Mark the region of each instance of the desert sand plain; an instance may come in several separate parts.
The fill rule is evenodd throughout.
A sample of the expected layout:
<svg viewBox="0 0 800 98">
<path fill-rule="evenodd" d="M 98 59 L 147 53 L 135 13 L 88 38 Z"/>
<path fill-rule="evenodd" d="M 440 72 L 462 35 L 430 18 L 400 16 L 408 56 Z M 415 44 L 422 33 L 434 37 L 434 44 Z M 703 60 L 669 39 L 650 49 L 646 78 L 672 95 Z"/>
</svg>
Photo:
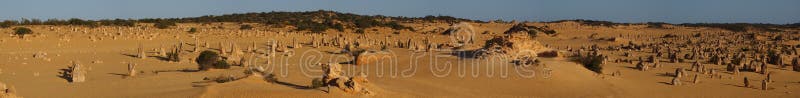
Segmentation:
<svg viewBox="0 0 800 98">
<path fill-rule="evenodd" d="M 664 28 L 650 28 L 645 25 L 633 25 L 608 27 L 584 25 L 574 21 L 548 23 L 544 22 L 506 23 L 401 23 L 416 30 L 394 30 L 382 27 L 368 28 L 362 35 L 350 30 L 339 31 L 329 30 L 320 34 L 295 31 L 290 28 L 273 28 L 252 23 L 255 28 L 248 30 L 237 29 L 243 23 L 180 23 L 168 29 L 158 29 L 147 23 L 139 23 L 133 27 L 102 26 L 95 28 L 76 26 L 31 25 L 17 26 L 31 28 L 35 33 L 19 39 L 11 28 L 0 29 L 4 34 L 0 38 L 0 82 L 14 90 L 3 97 L 50 98 L 77 97 L 81 98 L 98 97 L 109 98 L 132 97 L 196 97 L 209 98 L 232 97 L 468 97 L 535 97 L 556 98 L 615 97 L 630 98 L 675 97 L 776 98 L 800 98 L 800 76 L 793 68 L 798 65 L 791 60 L 798 58 L 796 46 L 799 36 L 796 29 L 785 32 L 734 32 L 718 28 L 671 26 Z M 233 55 L 248 59 L 246 65 L 236 64 L 227 69 L 198 70 L 198 63 L 194 60 L 205 50 L 219 53 L 223 57 L 229 58 Z M 328 74 L 328 68 L 321 65 L 340 65 L 342 77 L 361 77 L 368 81 L 358 82 L 359 87 L 340 86 L 312 87 L 312 80 Z M 495 44 L 498 39 L 510 44 L 499 50 L 529 50 L 538 54 L 521 60 L 511 51 L 496 57 L 475 57 L 474 50 L 488 49 L 491 42 Z M 535 37 L 506 32 L 518 25 L 528 30 L 525 26 L 540 27 L 558 32 L 554 34 L 540 34 Z M 602 70 L 591 71 L 581 63 L 580 58 L 599 55 L 602 59 Z M 376 59 L 358 60 L 350 53 L 354 48 L 376 53 Z M 780 51 L 779 64 L 770 63 L 773 59 L 764 51 Z M 180 60 L 171 62 L 164 52 L 176 50 Z M 69 73 L 81 73 L 85 79 L 76 82 Z M 74 65 L 80 65 L 83 72 L 69 72 Z M 198 28 L 196 33 L 187 33 L 188 28 Z M 233 81 L 217 82 L 219 76 Z M 129 72 L 129 64 L 135 64 L 134 71 Z M 442 34 L 449 31 L 466 33 Z M 139 51 L 144 52 L 146 56 L 141 59 Z M 747 87 L 743 81 L 746 77 L 749 81 Z M 737 58 L 746 58 L 747 64 Z M 273 75 L 272 80 L 264 78 Z M 534 62 L 524 62 L 530 58 Z"/>
</svg>

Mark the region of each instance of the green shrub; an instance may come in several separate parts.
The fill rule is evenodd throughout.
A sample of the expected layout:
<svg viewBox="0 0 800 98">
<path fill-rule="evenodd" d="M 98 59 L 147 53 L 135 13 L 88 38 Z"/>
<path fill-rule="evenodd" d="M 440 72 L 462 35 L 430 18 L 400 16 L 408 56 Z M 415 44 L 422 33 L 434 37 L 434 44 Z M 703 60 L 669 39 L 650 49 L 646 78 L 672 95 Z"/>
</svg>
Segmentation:
<svg viewBox="0 0 800 98">
<path fill-rule="evenodd" d="M 8 28 L 12 26 L 17 24 L 19 22 L 10 20 L 6 20 L 2 22 L 0 22 L 0 28 Z"/>
<path fill-rule="evenodd" d="M 229 69 L 231 65 L 225 61 L 223 60 L 219 60 L 221 61 L 217 61 L 214 65 L 214 68 L 219 69 Z"/>
<path fill-rule="evenodd" d="M 593 71 L 598 73 L 602 73 L 603 66 L 602 63 L 602 57 L 596 57 L 592 59 L 588 62 L 583 65 L 587 66 L 585 67 Z"/>
<path fill-rule="evenodd" d="M 313 79 L 312 80 L 311 85 L 308 87 L 313 88 L 317 88 L 325 86 L 325 85 L 321 78 L 315 78 Z"/>
<path fill-rule="evenodd" d="M 240 25 L 240 28 L 238 29 L 243 30 L 250 30 L 254 27 L 253 26 L 245 24 L 246 25 Z"/>
<path fill-rule="evenodd" d="M 85 20 L 76 18 L 72 18 L 68 20 L 67 19 L 67 23 L 71 25 L 80 25 L 90 27 L 90 28 L 99 27 L 99 26 L 95 21 L 89 20 Z"/>
<path fill-rule="evenodd" d="M 23 27 L 16 27 L 18 28 L 14 28 L 14 34 L 18 36 L 20 38 L 24 38 L 25 35 L 31 34 L 34 32 L 31 29 Z"/>
<path fill-rule="evenodd" d="M 585 67 L 590 70 L 598 73 L 602 73 L 603 65 L 603 63 L 606 57 L 601 55 L 592 56 L 590 55 L 588 56 L 581 56 L 579 59 L 579 60 L 584 66 Z"/>
<path fill-rule="evenodd" d="M 295 26 L 297 31 L 309 31 L 313 33 L 321 33 L 330 29 L 341 31 L 350 28 L 360 28 L 383 27 L 387 27 L 399 30 L 402 29 L 407 29 L 411 30 L 412 28 L 402 25 L 400 23 L 420 20 L 424 20 L 420 17 L 415 18 L 413 17 L 392 17 L 377 15 L 373 16 L 369 15 L 360 15 L 348 13 L 343 13 L 331 11 L 320 10 L 318 11 L 296 12 L 271 12 L 249 13 L 240 13 L 214 16 L 216 15 L 210 15 L 198 17 L 176 18 L 169 18 L 165 19 L 159 18 L 149 18 L 136 20 L 137 22 L 154 23 L 161 21 L 172 21 L 184 23 L 189 22 L 198 22 L 202 23 L 219 22 L 257 23 L 258 23 L 268 26 L 281 28 L 287 26 Z M 426 20 L 447 22 L 449 23 L 461 21 L 476 21 L 446 16 L 433 16 L 424 18 Z M 386 18 L 392 21 L 385 21 Z"/>
<path fill-rule="evenodd" d="M 201 70 L 207 70 L 215 67 L 216 63 L 221 60 L 218 53 L 211 51 L 204 51 L 200 53 L 200 54 L 196 60 L 197 63 L 199 67 L 198 69 Z"/>
<path fill-rule="evenodd" d="M 782 66 L 781 57 L 782 57 L 780 53 L 780 51 L 776 50 L 771 50 L 767 51 L 768 64 L 769 63 L 777 65 Z"/>
<path fill-rule="evenodd" d="M 236 80 L 236 78 L 231 76 L 226 76 L 220 75 L 220 76 L 213 78 L 213 82 L 214 81 L 218 83 L 222 83 L 234 81 Z"/>
<path fill-rule="evenodd" d="M 268 74 L 264 76 L 264 80 L 271 83 L 275 83 L 279 81 L 278 80 L 276 76 L 274 74 L 270 73 L 271 74 Z"/>
<path fill-rule="evenodd" d="M 193 34 L 197 32 L 197 29 L 193 27 L 191 28 L 187 31 L 187 32 L 191 34 Z"/>
<path fill-rule="evenodd" d="M 121 19 L 116 19 L 112 20 L 99 20 L 100 24 L 104 26 L 126 26 L 131 27 L 135 26 L 135 20 L 130 20 L 132 19 L 127 20 Z M 46 22 L 45 24 L 47 24 Z"/>
<path fill-rule="evenodd" d="M 157 28 L 162 29 L 166 29 L 172 26 L 176 26 L 176 23 L 171 21 L 161 21 L 156 23 L 153 25 Z"/>
<path fill-rule="evenodd" d="M 360 34 L 364 34 L 366 32 L 362 29 L 358 29 L 354 32 Z"/>
</svg>

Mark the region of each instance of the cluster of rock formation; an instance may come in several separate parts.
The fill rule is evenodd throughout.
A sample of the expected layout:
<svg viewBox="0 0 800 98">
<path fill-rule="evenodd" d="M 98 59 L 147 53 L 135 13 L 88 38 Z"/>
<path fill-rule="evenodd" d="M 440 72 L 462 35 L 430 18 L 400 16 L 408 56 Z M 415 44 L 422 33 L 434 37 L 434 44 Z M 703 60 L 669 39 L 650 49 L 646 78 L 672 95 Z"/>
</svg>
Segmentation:
<svg viewBox="0 0 800 98">
<path fill-rule="evenodd" d="M 527 37 L 523 36 L 508 35 L 506 36 L 497 36 L 487 41 L 486 42 L 483 48 L 480 49 L 475 57 L 482 58 L 486 58 L 490 56 L 494 56 L 501 55 L 508 57 L 512 59 L 521 61 L 523 62 L 535 60 L 539 53 L 549 50 L 549 49 L 545 47 L 537 41 L 531 39 Z"/>
<path fill-rule="evenodd" d="M 135 69 L 136 64 L 134 63 L 128 63 L 128 68 L 127 66 L 128 70 L 128 76 L 131 77 L 136 76 L 137 72 L 136 74 L 136 67 Z"/>
<path fill-rule="evenodd" d="M 63 78 L 68 79 L 70 82 L 75 83 L 85 82 L 87 77 L 86 78 L 87 70 L 82 65 L 77 62 L 73 61 L 71 66 L 70 66 L 61 73 Z"/>
<path fill-rule="evenodd" d="M 375 93 L 371 91 L 367 88 L 369 82 L 366 78 L 366 75 L 363 73 L 361 73 L 357 76 L 349 77 L 341 75 L 343 74 L 343 73 L 341 69 L 342 65 L 335 63 L 330 63 L 326 64 L 317 64 L 321 66 L 324 73 L 323 76 L 323 84 L 326 86 L 335 86 L 339 88 L 341 90 L 347 93 L 356 94 L 371 95 Z M 331 91 L 329 87 L 329 92 Z"/>
<path fill-rule="evenodd" d="M 733 32 L 704 32 L 700 33 L 678 34 L 668 34 L 658 37 L 647 37 L 639 35 L 635 36 L 625 36 L 621 35 L 618 37 L 627 37 L 637 39 L 641 39 L 646 42 L 630 42 L 626 44 L 604 46 L 602 50 L 623 52 L 622 58 L 613 58 L 617 62 L 626 62 L 631 63 L 638 61 L 635 65 L 637 70 L 645 71 L 664 66 L 658 62 L 681 63 L 689 63 L 691 67 L 677 69 L 673 80 L 675 85 L 680 85 L 681 76 L 685 76 L 689 73 L 683 71 L 686 70 L 696 73 L 693 81 L 699 81 L 698 75 L 707 75 L 713 78 L 722 78 L 724 74 L 719 71 L 726 71 L 730 73 L 731 78 L 740 76 L 742 72 L 751 72 L 761 74 L 768 78 L 771 69 L 784 69 L 796 71 L 800 71 L 800 56 L 796 45 L 786 43 L 787 39 L 796 39 L 800 37 L 784 35 L 780 33 Z M 766 90 L 770 81 L 765 79 L 762 87 Z M 715 69 L 710 66 L 724 66 L 724 69 Z M 748 79 L 747 86 L 751 86 Z M 644 55 L 632 55 L 634 54 L 646 54 Z"/>
</svg>

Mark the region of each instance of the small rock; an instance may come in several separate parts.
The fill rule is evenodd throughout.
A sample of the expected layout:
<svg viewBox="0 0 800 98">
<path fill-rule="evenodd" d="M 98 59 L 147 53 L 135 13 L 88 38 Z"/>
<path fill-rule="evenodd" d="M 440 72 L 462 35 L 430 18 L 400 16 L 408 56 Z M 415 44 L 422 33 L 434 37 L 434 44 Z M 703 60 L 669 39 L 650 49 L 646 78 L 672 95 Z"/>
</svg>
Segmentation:
<svg viewBox="0 0 800 98">
<path fill-rule="evenodd" d="M 47 58 L 46 55 L 47 57 L 47 53 L 39 51 L 39 52 L 36 53 L 32 56 L 35 58 L 39 59 L 43 59 Z"/>
</svg>

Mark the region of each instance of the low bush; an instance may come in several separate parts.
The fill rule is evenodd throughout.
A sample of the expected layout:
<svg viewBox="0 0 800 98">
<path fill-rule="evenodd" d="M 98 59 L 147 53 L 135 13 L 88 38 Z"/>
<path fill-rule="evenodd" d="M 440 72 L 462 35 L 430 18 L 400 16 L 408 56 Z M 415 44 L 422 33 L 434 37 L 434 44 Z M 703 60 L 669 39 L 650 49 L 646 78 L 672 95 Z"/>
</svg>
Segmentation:
<svg viewBox="0 0 800 98">
<path fill-rule="evenodd" d="M 312 78 L 311 86 L 310 84 L 309 88 L 315 88 L 324 87 L 325 85 L 321 78 L 315 78 L 313 80 Z"/>
<path fill-rule="evenodd" d="M 162 29 L 166 29 L 172 26 L 176 26 L 176 23 L 171 21 L 161 21 L 157 22 L 153 25 L 157 28 Z"/>
<path fill-rule="evenodd" d="M 236 78 L 231 76 L 226 76 L 220 75 L 220 76 L 213 78 L 213 82 L 214 81 L 218 83 L 222 83 L 234 81 L 236 80 Z"/>
<path fill-rule="evenodd" d="M 214 68 L 217 69 L 229 69 L 231 65 L 225 61 L 223 60 L 219 60 L 221 61 L 216 61 L 218 62 L 214 64 Z"/>
<path fill-rule="evenodd" d="M 254 27 L 253 26 L 245 24 L 246 25 L 240 25 L 240 28 L 238 29 L 243 30 L 250 30 Z"/>
<path fill-rule="evenodd" d="M 18 28 L 14 28 L 14 34 L 18 36 L 20 38 L 24 38 L 25 35 L 28 35 L 33 33 L 34 32 L 30 29 L 25 27 L 16 27 Z"/>
<path fill-rule="evenodd" d="M 271 74 L 267 74 L 264 76 L 264 80 L 271 83 L 275 83 L 279 81 L 278 80 L 276 76 L 274 74 L 270 73 Z"/>
<path fill-rule="evenodd" d="M 213 68 L 215 68 L 216 63 L 221 60 L 218 53 L 211 51 L 202 51 L 199 56 L 195 60 L 198 65 L 199 68 L 197 69 L 202 70 L 207 70 Z"/>
<path fill-rule="evenodd" d="M 358 29 L 354 32 L 360 34 L 364 34 L 366 32 L 362 29 Z"/>
<path fill-rule="evenodd" d="M 14 25 L 18 25 L 16 24 L 19 22 L 10 20 L 6 20 L 2 22 L 0 22 L 0 28 L 8 28 Z"/>
<path fill-rule="evenodd" d="M 191 34 L 193 34 L 197 32 L 197 29 L 193 27 L 191 28 L 187 31 L 187 32 Z"/>
<path fill-rule="evenodd" d="M 604 59 L 605 61 L 605 56 L 599 55 L 595 56 L 581 56 L 579 59 L 580 62 L 588 69 L 597 73 L 602 73 L 603 65 Z"/>
</svg>

